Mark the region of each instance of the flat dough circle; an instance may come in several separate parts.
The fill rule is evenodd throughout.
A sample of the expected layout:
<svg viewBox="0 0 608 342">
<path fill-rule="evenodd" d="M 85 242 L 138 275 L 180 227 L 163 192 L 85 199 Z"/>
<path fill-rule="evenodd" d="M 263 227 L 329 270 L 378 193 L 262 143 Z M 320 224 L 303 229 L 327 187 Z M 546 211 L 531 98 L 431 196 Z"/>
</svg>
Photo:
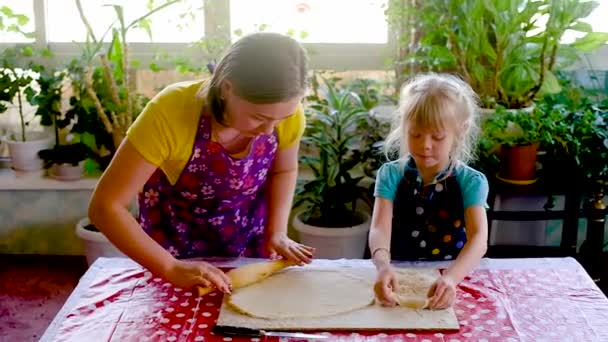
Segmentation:
<svg viewBox="0 0 608 342">
<path fill-rule="evenodd" d="M 374 299 L 373 288 L 368 281 L 344 273 L 337 270 L 292 270 L 278 273 L 262 281 L 240 289 L 235 290 L 229 299 L 229 303 L 238 311 L 250 316 L 269 319 L 312 318 L 330 316 L 363 308 L 373 303 Z"/>
</svg>

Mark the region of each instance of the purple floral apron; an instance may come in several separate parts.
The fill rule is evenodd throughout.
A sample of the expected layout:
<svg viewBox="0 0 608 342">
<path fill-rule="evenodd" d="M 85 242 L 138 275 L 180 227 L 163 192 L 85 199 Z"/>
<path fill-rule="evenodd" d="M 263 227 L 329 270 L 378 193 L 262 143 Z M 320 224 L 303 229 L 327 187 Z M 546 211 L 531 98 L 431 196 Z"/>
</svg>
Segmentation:
<svg viewBox="0 0 608 342">
<path fill-rule="evenodd" d="M 228 154 L 220 144 L 211 140 L 211 115 L 202 115 L 190 158 L 175 185 L 171 185 L 161 168 L 157 169 L 145 185 L 139 196 L 139 221 L 146 233 L 177 258 L 208 257 L 262 257 L 268 254 L 263 248 L 267 217 L 267 175 L 277 150 L 277 134 L 256 136 L 250 144 L 248 154 L 241 159 L 235 159 Z"/>
</svg>

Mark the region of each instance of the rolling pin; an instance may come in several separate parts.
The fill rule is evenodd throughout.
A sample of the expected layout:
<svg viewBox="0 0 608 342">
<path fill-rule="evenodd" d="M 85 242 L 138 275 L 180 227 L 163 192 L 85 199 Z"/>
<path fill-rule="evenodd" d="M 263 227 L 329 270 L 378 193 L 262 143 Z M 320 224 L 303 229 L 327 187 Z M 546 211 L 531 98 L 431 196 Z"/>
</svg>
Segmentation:
<svg viewBox="0 0 608 342">
<path fill-rule="evenodd" d="M 255 263 L 246 265 L 230 270 L 226 274 L 231 280 L 233 289 L 236 289 L 247 286 L 262 280 L 279 271 L 287 267 L 294 265 L 292 262 L 282 259 L 275 260 Z M 198 286 L 198 292 L 199 296 L 203 296 L 215 290 L 215 288 Z"/>
</svg>

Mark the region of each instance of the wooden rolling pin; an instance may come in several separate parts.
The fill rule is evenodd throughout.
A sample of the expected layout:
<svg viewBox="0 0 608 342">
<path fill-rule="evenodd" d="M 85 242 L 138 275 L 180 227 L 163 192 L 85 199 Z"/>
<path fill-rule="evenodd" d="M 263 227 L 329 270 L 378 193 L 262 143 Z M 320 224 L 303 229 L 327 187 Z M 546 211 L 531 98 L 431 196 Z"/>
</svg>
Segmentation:
<svg viewBox="0 0 608 342">
<path fill-rule="evenodd" d="M 292 262 L 281 259 L 262 262 L 245 265 L 231 270 L 226 273 L 231 280 L 233 289 L 236 289 L 247 286 L 262 280 L 279 271 L 287 267 L 294 265 Z M 215 288 L 198 286 L 198 292 L 199 296 L 203 296 L 215 290 Z"/>
</svg>

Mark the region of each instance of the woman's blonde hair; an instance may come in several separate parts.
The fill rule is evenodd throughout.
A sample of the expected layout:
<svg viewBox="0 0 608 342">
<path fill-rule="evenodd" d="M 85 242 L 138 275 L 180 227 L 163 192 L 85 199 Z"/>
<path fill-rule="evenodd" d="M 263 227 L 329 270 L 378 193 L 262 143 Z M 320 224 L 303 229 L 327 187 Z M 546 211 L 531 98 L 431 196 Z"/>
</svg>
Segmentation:
<svg viewBox="0 0 608 342">
<path fill-rule="evenodd" d="M 409 154 L 406 136 L 410 125 L 438 131 L 448 129 L 453 131 L 455 137 L 450 155 L 451 160 L 467 163 L 474 159 L 474 152 L 478 130 L 477 119 L 479 111 L 478 104 L 478 97 L 469 85 L 458 77 L 447 74 L 428 73 L 414 77 L 401 88 L 399 108 L 394 120 L 392 129 L 385 142 L 385 150 L 387 157 L 394 156 L 396 152 L 403 161 Z"/>
</svg>

